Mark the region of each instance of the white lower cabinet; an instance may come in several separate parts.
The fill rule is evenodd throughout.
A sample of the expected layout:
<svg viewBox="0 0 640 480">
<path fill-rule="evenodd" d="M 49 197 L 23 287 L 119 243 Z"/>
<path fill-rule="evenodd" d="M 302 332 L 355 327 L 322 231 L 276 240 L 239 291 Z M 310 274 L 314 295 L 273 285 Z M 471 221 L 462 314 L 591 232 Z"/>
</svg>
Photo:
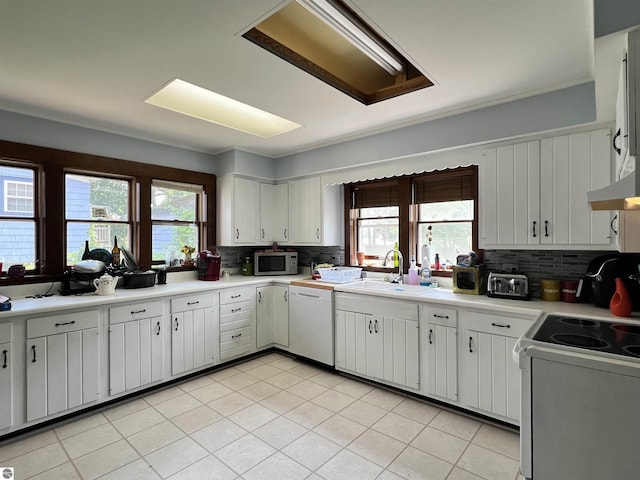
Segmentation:
<svg viewBox="0 0 640 480">
<path fill-rule="evenodd" d="M 30 421 L 96 401 L 99 397 L 99 353 L 98 328 L 101 313 L 97 310 L 91 310 L 44 317 L 26 319 L 27 340 L 26 345 L 26 385 L 27 389 L 26 418 Z"/>
<path fill-rule="evenodd" d="M 0 323 L 0 406 L 0 430 L 12 426 L 13 422 L 13 385 L 12 381 L 13 369 L 12 346 L 12 324 L 8 322 L 6 323 Z"/>
<path fill-rule="evenodd" d="M 519 336 L 527 330 L 535 318 L 530 319 L 510 317 L 494 314 L 462 310 L 459 314 L 462 328 L 461 349 L 461 357 L 460 399 L 461 403 L 494 416 L 502 417 L 516 423 L 520 421 L 520 369 L 512 357 L 513 348 Z"/>
<path fill-rule="evenodd" d="M 218 293 L 208 292 L 204 293 L 172 298 L 171 303 L 172 320 L 171 327 L 171 354 L 172 376 L 217 363 L 219 358 L 218 327 L 219 323 L 218 306 Z"/>
<path fill-rule="evenodd" d="M 453 401 L 458 401 L 458 343 L 457 310 L 432 306 L 422 305 L 421 312 L 421 344 L 422 360 L 424 393 L 430 396 L 434 396 Z"/>
<path fill-rule="evenodd" d="M 336 330 L 335 357 L 336 369 L 352 372 L 369 378 L 416 390 L 420 387 L 419 374 L 419 342 L 418 307 L 414 303 L 394 301 L 370 300 L 363 302 L 361 296 L 336 293 Z"/>
<path fill-rule="evenodd" d="M 227 288 L 220 292 L 220 359 L 223 361 L 256 352 L 255 334 L 256 326 L 255 320 L 256 300 L 256 290 L 252 287 Z"/>
<path fill-rule="evenodd" d="M 289 290 L 288 286 L 272 286 L 257 287 L 256 292 L 256 344 L 257 348 L 264 348 L 275 344 L 282 347 L 289 347 Z"/>
<path fill-rule="evenodd" d="M 142 302 L 109 308 L 109 383 L 110 395 L 114 395 L 160 381 L 163 377 L 163 342 L 165 325 L 164 316 L 164 302 Z"/>
</svg>

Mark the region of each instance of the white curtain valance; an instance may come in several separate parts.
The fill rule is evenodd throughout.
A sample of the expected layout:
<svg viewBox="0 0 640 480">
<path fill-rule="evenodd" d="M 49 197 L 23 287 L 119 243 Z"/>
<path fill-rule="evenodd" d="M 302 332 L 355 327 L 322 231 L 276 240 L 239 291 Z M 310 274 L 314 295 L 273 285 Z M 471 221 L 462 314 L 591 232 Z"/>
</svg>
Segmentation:
<svg viewBox="0 0 640 480">
<path fill-rule="evenodd" d="M 322 185 L 333 185 L 370 180 L 386 178 L 403 175 L 427 172 L 449 168 L 465 167 L 472 165 L 480 165 L 486 147 L 476 147 L 418 154 L 406 157 L 370 163 L 323 173 L 321 177 Z"/>
</svg>

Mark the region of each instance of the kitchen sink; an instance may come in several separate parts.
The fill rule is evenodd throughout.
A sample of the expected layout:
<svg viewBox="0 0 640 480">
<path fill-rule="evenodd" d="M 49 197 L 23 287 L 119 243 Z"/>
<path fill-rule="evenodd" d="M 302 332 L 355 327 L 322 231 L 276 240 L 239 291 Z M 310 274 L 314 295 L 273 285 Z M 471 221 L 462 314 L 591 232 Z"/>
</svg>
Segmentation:
<svg viewBox="0 0 640 480">
<path fill-rule="evenodd" d="M 367 291 L 379 291 L 388 293 L 392 293 L 399 296 L 404 295 L 426 295 L 436 290 L 436 288 L 432 287 L 417 285 L 412 285 L 404 284 L 401 288 L 399 284 L 376 280 L 365 279 L 365 280 L 352 283 L 344 284 L 344 287 L 351 289 L 355 289 Z"/>
</svg>

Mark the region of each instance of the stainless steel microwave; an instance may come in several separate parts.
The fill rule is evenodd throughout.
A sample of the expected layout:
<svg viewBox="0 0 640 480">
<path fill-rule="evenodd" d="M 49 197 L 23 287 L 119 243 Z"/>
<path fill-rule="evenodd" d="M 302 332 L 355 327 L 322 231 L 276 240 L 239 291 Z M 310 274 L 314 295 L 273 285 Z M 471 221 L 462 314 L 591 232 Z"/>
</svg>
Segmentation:
<svg viewBox="0 0 640 480">
<path fill-rule="evenodd" d="M 298 253 L 295 251 L 281 251 L 276 251 L 254 252 L 254 275 L 293 275 L 298 274 Z"/>
</svg>

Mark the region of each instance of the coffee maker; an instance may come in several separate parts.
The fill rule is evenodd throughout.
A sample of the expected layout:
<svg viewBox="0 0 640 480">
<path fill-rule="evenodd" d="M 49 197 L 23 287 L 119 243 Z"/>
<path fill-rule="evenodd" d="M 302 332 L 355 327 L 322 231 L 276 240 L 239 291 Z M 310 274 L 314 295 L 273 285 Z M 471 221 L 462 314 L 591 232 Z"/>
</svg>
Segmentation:
<svg viewBox="0 0 640 480">
<path fill-rule="evenodd" d="M 208 250 L 198 252 L 197 261 L 198 279 L 206 281 L 216 281 L 220 279 L 221 256 Z"/>
</svg>

